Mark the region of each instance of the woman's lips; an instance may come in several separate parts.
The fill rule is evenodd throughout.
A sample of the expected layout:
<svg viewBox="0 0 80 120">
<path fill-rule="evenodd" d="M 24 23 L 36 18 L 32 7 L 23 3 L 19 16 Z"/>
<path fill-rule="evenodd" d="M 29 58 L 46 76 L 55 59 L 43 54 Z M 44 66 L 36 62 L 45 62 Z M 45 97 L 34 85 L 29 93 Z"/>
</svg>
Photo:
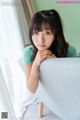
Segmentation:
<svg viewBox="0 0 80 120">
<path fill-rule="evenodd" d="M 45 47 L 45 45 L 37 45 L 40 47 Z"/>
</svg>

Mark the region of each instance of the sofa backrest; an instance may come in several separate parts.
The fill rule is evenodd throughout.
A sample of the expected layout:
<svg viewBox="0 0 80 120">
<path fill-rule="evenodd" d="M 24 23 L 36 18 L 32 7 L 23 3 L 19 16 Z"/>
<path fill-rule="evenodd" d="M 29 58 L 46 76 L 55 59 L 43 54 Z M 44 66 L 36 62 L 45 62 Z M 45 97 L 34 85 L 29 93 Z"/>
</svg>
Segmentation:
<svg viewBox="0 0 80 120">
<path fill-rule="evenodd" d="M 42 63 L 40 66 L 40 83 L 38 89 L 36 93 L 37 94 L 39 99 L 48 107 L 61 118 L 64 120 L 80 120 L 80 58 L 54 58 L 50 59 L 48 59 L 43 62 Z"/>
</svg>

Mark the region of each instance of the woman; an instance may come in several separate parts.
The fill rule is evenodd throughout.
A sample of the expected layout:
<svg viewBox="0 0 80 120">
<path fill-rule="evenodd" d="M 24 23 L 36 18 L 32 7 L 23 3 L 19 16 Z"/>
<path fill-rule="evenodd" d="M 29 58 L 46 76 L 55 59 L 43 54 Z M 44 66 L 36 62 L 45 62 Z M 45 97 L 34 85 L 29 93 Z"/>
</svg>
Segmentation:
<svg viewBox="0 0 80 120">
<path fill-rule="evenodd" d="M 31 42 L 31 45 L 26 47 L 24 51 L 24 56 L 25 70 L 27 83 L 27 87 L 32 94 L 34 94 L 36 91 L 39 84 L 39 67 L 42 61 L 44 61 L 46 59 L 52 58 L 69 57 L 75 57 L 76 55 L 76 49 L 72 46 L 66 42 L 64 35 L 63 30 L 61 19 L 59 14 L 56 10 L 52 9 L 53 10 L 46 10 L 40 11 L 34 14 L 34 15 L 30 23 L 29 34 L 29 38 Z"/>
</svg>

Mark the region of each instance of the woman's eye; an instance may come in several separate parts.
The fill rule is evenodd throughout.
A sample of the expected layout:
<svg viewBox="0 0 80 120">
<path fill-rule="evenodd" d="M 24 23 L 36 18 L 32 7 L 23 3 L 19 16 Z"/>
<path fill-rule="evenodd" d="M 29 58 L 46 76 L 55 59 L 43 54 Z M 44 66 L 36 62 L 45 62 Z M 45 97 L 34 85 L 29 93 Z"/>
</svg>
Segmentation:
<svg viewBox="0 0 80 120">
<path fill-rule="evenodd" d="M 47 31 L 46 33 L 47 35 L 51 34 L 51 32 Z"/>
<path fill-rule="evenodd" d="M 38 33 L 39 32 L 35 31 L 34 34 L 38 35 Z"/>
</svg>

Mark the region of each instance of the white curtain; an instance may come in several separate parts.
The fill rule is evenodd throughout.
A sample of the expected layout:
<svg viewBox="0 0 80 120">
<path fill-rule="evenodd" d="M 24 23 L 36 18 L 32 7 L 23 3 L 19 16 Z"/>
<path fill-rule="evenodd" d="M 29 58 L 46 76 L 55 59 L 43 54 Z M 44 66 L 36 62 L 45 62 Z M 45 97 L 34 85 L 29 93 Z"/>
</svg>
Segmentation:
<svg viewBox="0 0 80 120">
<path fill-rule="evenodd" d="M 0 63 L 5 80 L 8 88 L 13 105 L 14 108 L 16 106 L 15 110 L 16 109 L 18 109 L 18 107 L 21 102 L 21 98 L 23 97 L 25 89 L 26 89 L 26 85 L 25 76 L 21 68 L 18 63 L 18 61 L 23 55 L 24 44 L 25 44 L 29 43 L 28 34 L 28 25 L 24 14 L 23 7 L 20 0 L 19 1 L 19 2 L 14 1 L 14 4 L 12 3 L 13 1 L 7 0 L 1 0 L 0 3 L 0 59 L 1 57 Z"/>
<path fill-rule="evenodd" d="M 19 110 L 22 110 L 24 113 L 24 108 L 26 107 L 26 98 L 28 95 L 28 93 L 26 91 L 26 81 L 24 73 L 19 63 L 19 61 L 23 56 L 23 50 L 25 45 L 28 44 L 29 44 L 28 29 L 28 25 L 29 19 L 26 19 L 26 16 L 27 12 L 31 11 L 32 8 L 31 16 L 33 11 L 32 7 L 31 0 L 30 0 L 29 7 L 28 11 L 25 13 L 23 7 L 24 9 L 23 3 L 22 5 L 22 0 L 0 0 L 0 64 L 1 68 L 9 93 L 16 115 L 18 114 L 19 117 Z M 5 87 L 2 89 L 5 90 Z M 31 4 L 31 8 L 30 10 L 30 6 Z M 24 7 L 27 7 L 27 3 L 26 6 Z M 3 99 L 4 98 L 0 98 L 1 99 Z M 9 99 L 8 97 L 7 99 Z M 5 100 L 1 100 L 3 101 Z M 24 102 L 25 104 L 23 104 Z"/>
</svg>

